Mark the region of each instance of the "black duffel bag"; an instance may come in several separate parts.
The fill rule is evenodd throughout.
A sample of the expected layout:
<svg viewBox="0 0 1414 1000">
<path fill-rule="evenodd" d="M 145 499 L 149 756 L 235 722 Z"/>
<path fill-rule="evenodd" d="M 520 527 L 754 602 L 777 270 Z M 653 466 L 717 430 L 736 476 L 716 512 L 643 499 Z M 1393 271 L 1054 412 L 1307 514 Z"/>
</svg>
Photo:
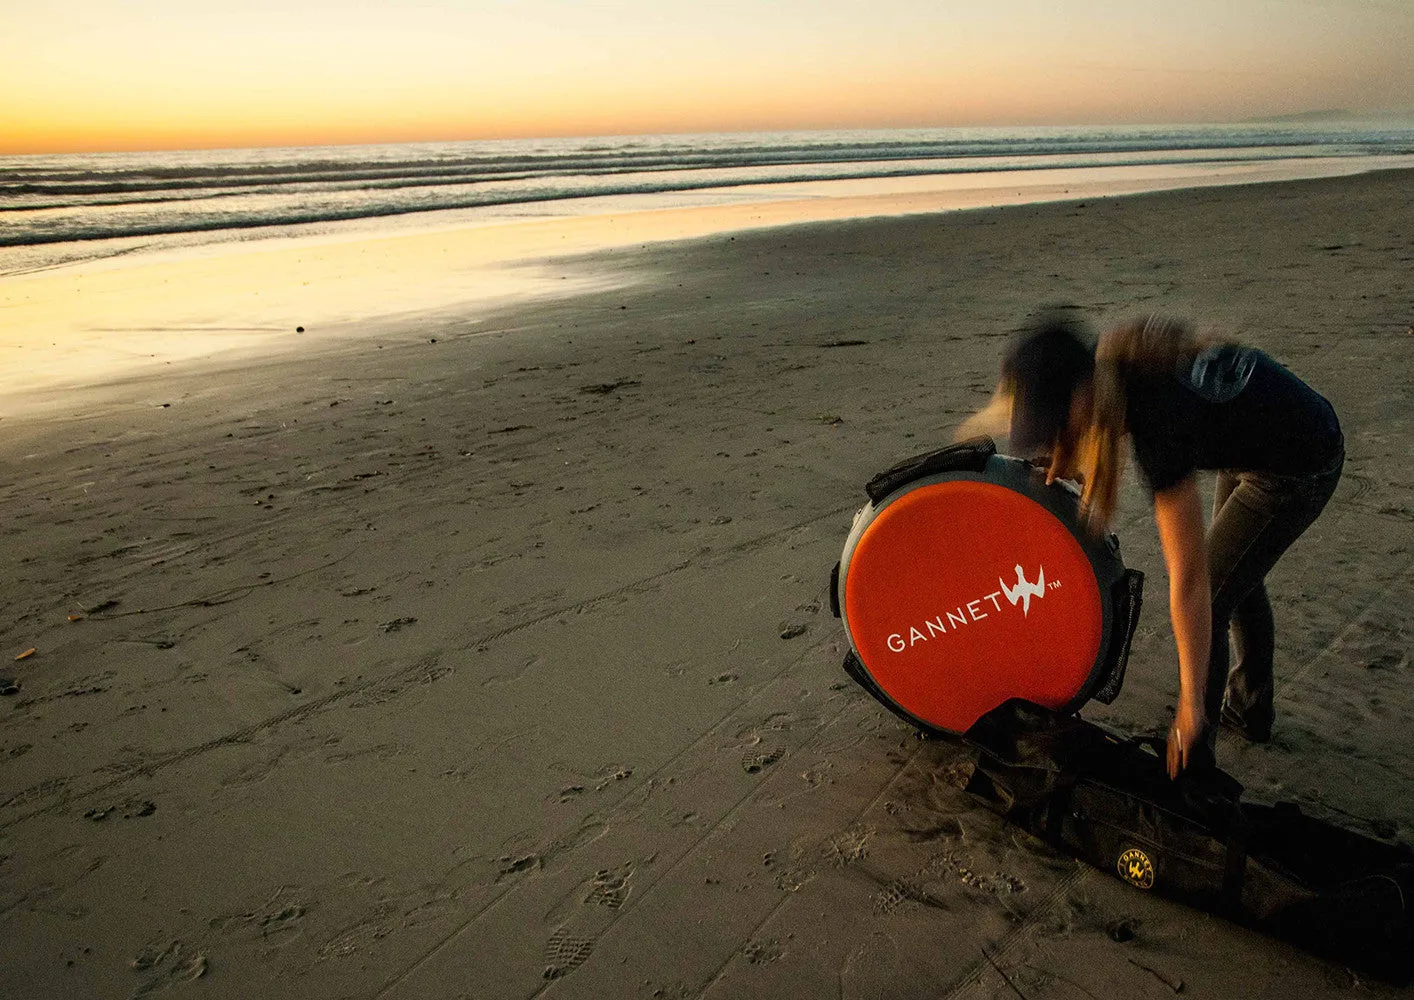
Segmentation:
<svg viewBox="0 0 1414 1000">
<path fill-rule="evenodd" d="M 1167 777 L 1161 739 L 1122 737 L 1079 718 L 1015 698 L 983 716 L 964 736 L 979 752 L 967 790 L 1008 819 L 1060 849 L 1135 886 L 1257 929 L 1367 973 L 1401 985 L 1414 978 L 1414 853 L 1404 844 L 1386 844 L 1305 815 L 1292 803 L 1265 805 L 1241 802 L 1242 785 L 1212 765 L 1189 768 L 1176 782 Z"/>
</svg>

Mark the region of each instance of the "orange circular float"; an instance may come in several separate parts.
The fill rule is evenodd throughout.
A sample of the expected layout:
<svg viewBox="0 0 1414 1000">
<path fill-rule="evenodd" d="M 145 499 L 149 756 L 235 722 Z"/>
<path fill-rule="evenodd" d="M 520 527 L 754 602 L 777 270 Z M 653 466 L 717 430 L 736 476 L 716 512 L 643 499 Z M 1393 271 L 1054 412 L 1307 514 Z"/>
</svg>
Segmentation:
<svg viewBox="0 0 1414 1000">
<path fill-rule="evenodd" d="M 852 646 L 846 667 L 878 700 L 923 730 L 963 733 L 982 715 L 1011 698 L 1022 698 L 1054 709 L 1075 710 L 1092 696 L 1110 701 L 1117 693 L 1137 614 L 1142 575 L 1123 567 L 1115 537 L 1093 538 L 1080 523 L 1077 493 L 1066 484 L 1045 485 L 1043 473 L 1020 460 L 997 455 L 986 439 L 922 456 L 877 477 L 870 485 L 871 502 L 857 514 L 833 582 L 833 598 Z"/>
</svg>

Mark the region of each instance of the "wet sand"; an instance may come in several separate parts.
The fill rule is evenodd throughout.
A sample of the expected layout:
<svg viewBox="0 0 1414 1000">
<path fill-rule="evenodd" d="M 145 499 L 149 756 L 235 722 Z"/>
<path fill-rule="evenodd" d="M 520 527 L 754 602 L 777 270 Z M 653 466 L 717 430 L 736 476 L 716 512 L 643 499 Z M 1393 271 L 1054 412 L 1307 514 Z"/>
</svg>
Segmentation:
<svg viewBox="0 0 1414 1000">
<path fill-rule="evenodd" d="M 920 741 L 839 671 L 845 641 L 827 606 L 827 576 L 872 472 L 940 442 L 987 397 L 1004 337 L 1037 304 L 1073 301 L 1100 321 L 1158 308 L 1218 325 L 1282 358 L 1337 405 L 1349 459 L 1333 504 L 1271 576 L 1279 628 L 1277 729 L 1271 746 L 1219 745 L 1220 760 L 1260 799 L 1285 798 L 1360 831 L 1414 842 L 1414 751 L 1407 740 L 1413 571 L 1414 214 L 1407 171 L 1352 177 L 754 230 L 544 262 L 541 277 L 585 277 L 580 293 L 497 307 L 439 303 L 269 357 L 164 366 L 3 415 L 4 593 L 0 829 L 0 994 L 11 996 L 589 997 L 1334 996 L 1351 992 L 1352 975 L 1277 943 L 1142 893 L 1046 849 L 970 801 L 954 784 L 965 758 L 946 744 Z M 1131 475 L 1117 524 L 1127 562 L 1150 574 L 1140 633 L 1121 698 L 1085 712 L 1131 730 L 1163 728 L 1178 685 L 1162 565 L 1144 493 Z"/>
</svg>

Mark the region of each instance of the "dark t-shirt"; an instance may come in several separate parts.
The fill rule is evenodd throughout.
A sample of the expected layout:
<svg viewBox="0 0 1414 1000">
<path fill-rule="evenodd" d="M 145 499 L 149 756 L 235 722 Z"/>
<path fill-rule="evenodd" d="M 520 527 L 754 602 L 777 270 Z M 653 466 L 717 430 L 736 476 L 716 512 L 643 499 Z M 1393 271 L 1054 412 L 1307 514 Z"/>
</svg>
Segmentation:
<svg viewBox="0 0 1414 1000">
<path fill-rule="evenodd" d="M 1344 442 L 1331 403 L 1262 351 L 1229 344 L 1206 349 L 1193 359 L 1184 359 L 1174 372 L 1135 373 L 1126 378 L 1128 424 L 1137 463 L 1152 492 L 1167 490 L 1198 469 L 1262 472 L 1290 475 L 1314 475 L 1330 469 Z"/>
</svg>

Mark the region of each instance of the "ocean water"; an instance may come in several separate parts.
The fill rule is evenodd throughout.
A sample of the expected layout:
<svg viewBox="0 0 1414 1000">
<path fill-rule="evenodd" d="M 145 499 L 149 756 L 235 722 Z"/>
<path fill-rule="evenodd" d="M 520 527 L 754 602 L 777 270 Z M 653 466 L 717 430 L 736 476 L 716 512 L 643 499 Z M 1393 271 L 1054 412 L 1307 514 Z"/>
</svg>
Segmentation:
<svg viewBox="0 0 1414 1000">
<path fill-rule="evenodd" d="M 461 211 L 502 218 L 570 211 L 575 200 L 610 195 L 663 205 L 664 196 L 794 182 L 1040 170 L 1048 168 L 1251 162 L 1333 157 L 1352 158 L 1414 153 L 1414 125 L 1354 123 L 1334 125 L 1299 124 L 1113 127 L 975 128 L 684 135 L 139 153 L 0 157 L 0 274 L 13 274 L 150 247 L 261 238 L 280 230 L 308 230 L 340 222 Z"/>
</svg>

